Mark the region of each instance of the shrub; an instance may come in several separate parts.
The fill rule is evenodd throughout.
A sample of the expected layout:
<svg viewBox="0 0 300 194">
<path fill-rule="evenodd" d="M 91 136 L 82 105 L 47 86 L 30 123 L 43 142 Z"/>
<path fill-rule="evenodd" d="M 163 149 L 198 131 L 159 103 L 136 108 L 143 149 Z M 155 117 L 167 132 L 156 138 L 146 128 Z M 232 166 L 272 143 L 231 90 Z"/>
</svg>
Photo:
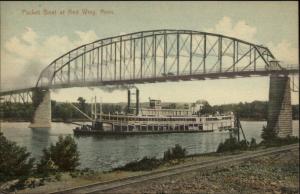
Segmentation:
<svg viewBox="0 0 300 194">
<path fill-rule="evenodd" d="M 261 136 L 264 142 L 270 142 L 276 138 L 276 132 L 272 129 L 265 126 L 263 126 L 262 132 Z"/>
<path fill-rule="evenodd" d="M 113 170 L 123 170 L 134 171 L 147 170 L 151 170 L 157 168 L 161 163 L 162 162 L 154 157 L 151 158 L 145 157 L 138 161 L 134 161 L 127 164 L 121 167 L 116 168 Z"/>
<path fill-rule="evenodd" d="M 299 138 L 294 136 L 288 136 L 284 138 L 282 138 L 278 137 L 276 132 L 271 128 L 269 128 L 265 126 L 263 126 L 262 132 L 261 136 L 263 140 L 262 141 L 260 144 L 261 145 L 268 146 L 266 147 L 279 146 L 291 144 L 300 142 L 299 141 Z"/>
<path fill-rule="evenodd" d="M 241 150 L 247 150 L 249 148 L 248 144 L 249 146 L 249 142 L 245 140 L 243 140 L 239 142 L 238 145 L 238 149 Z"/>
<path fill-rule="evenodd" d="M 238 145 L 237 139 L 232 136 L 230 136 L 230 138 L 225 140 L 225 142 L 221 142 L 218 146 L 217 151 L 218 153 L 223 152 L 236 150 L 237 148 L 237 143 Z"/>
<path fill-rule="evenodd" d="M 225 142 L 219 144 L 217 150 L 218 153 L 226 152 L 230 152 L 238 150 L 245 150 L 249 149 L 249 142 L 245 140 L 238 142 L 237 138 L 233 136 L 230 136 L 230 138 L 226 139 Z M 253 137 L 251 141 L 256 142 L 256 141 Z M 251 143 L 250 146 L 251 148 Z"/>
<path fill-rule="evenodd" d="M 0 133 L 0 181 L 4 181 L 11 180 L 17 178 L 22 178 L 30 176 L 32 168 L 33 168 L 34 159 L 32 158 L 28 158 L 30 157 L 30 153 L 26 151 L 26 147 L 21 147 L 19 146 L 14 142 L 7 140 L 1 132 Z"/>
<path fill-rule="evenodd" d="M 254 149 L 258 146 L 256 142 L 256 139 L 255 138 L 251 138 L 250 144 L 250 148 Z"/>
<path fill-rule="evenodd" d="M 178 144 L 176 144 L 175 147 L 172 148 L 167 150 L 168 151 L 164 152 L 164 157 L 162 158 L 166 161 L 175 159 L 179 159 L 184 158 L 187 154 L 187 152 L 185 148 L 183 148 Z"/>
<path fill-rule="evenodd" d="M 59 136 L 58 143 L 57 141 L 55 145 L 51 144 L 49 148 L 43 150 L 43 155 L 37 167 L 38 167 L 38 172 L 43 172 L 46 170 L 48 170 L 52 171 L 56 170 L 56 169 L 55 165 L 59 171 L 70 171 L 75 170 L 78 165 L 79 167 L 79 153 L 77 149 L 77 145 L 74 139 L 69 135 L 64 138 L 62 137 L 64 136 Z M 53 165 L 52 166 L 51 161 L 53 161 Z"/>
<path fill-rule="evenodd" d="M 265 140 L 261 142 L 261 145 L 264 145 L 268 147 L 277 146 L 289 145 L 290 144 L 299 143 L 299 137 L 292 136 L 288 136 L 284 138 L 282 138 L 276 137 L 271 140 L 267 141 L 265 141 Z"/>
<path fill-rule="evenodd" d="M 40 161 L 37 165 L 37 171 L 39 174 L 43 174 L 45 176 L 49 176 L 47 175 L 53 174 L 58 171 L 58 166 L 54 163 L 51 157 L 51 153 L 50 153 L 49 149 L 43 149 L 43 155 Z"/>
</svg>

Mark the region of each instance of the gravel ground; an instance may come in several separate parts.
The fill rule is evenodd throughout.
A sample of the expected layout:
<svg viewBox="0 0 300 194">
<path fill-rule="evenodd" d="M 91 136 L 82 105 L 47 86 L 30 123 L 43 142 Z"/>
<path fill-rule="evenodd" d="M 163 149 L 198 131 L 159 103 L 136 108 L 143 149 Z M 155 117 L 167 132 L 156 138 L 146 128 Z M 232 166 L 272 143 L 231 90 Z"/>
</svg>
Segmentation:
<svg viewBox="0 0 300 194">
<path fill-rule="evenodd" d="M 97 172 L 85 175 L 83 175 L 73 178 L 67 173 L 62 174 L 61 180 L 57 181 L 46 182 L 45 186 L 40 186 L 33 188 L 28 188 L 20 190 L 16 193 L 21 194 L 38 194 L 52 192 L 66 189 L 85 185 L 90 184 L 97 182 L 101 182 L 123 178 L 131 176 L 135 176 L 147 173 L 149 171 L 128 172 L 130 171 L 115 171 L 113 172 L 105 173 L 101 172 Z M 223 155 L 216 154 L 212 154 L 207 156 L 206 155 L 191 157 L 186 158 L 184 161 L 174 161 L 171 163 L 166 164 L 161 166 L 157 169 L 152 171 L 158 171 L 181 165 L 192 164 L 196 162 L 210 160 L 218 158 Z"/>
<path fill-rule="evenodd" d="M 242 163 L 229 165 L 230 166 L 219 166 L 218 168 L 199 171 L 159 179 L 142 183 L 136 184 L 110 191 L 107 193 L 190 193 L 267 193 L 299 193 L 299 150 L 295 150 L 258 158 L 247 161 Z"/>
<path fill-rule="evenodd" d="M 246 162 L 224 166 L 220 166 L 217 168 L 201 170 L 145 182 L 132 185 L 107 192 L 108 193 L 161 193 L 211 193 L 299 193 L 299 150 L 294 150 L 283 153 L 271 155 L 250 160 Z M 40 186 L 33 189 L 29 188 L 16 192 L 22 194 L 38 194 L 51 192 L 88 184 L 116 179 L 148 173 L 144 171 L 134 172 L 117 171 L 108 173 L 95 172 L 94 174 L 82 175 L 72 179 L 69 174 L 63 174 L 60 181 L 48 182 L 44 186 Z M 192 164 L 196 162 L 214 159 L 223 156 L 216 154 L 207 156 L 198 156 L 186 158 L 184 162 L 166 164 L 153 171 L 157 171 L 180 165 Z"/>
</svg>

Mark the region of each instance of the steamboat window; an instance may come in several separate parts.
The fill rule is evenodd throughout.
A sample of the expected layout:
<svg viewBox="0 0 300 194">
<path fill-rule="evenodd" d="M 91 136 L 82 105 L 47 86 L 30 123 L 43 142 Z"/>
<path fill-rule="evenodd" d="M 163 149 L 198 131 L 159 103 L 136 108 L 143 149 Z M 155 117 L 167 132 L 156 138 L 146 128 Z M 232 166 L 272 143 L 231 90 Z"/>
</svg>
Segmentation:
<svg viewBox="0 0 300 194">
<path fill-rule="evenodd" d="M 206 118 L 207 121 L 212 121 L 219 120 L 217 118 Z"/>
</svg>

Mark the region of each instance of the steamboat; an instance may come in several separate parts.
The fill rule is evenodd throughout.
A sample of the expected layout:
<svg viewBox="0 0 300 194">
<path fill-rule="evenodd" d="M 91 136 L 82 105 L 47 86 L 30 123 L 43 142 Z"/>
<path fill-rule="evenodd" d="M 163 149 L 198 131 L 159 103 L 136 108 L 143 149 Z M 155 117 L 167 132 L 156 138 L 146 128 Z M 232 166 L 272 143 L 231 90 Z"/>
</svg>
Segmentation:
<svg viewBox="0 0 300 194">
<path fill-rule="evenodd" d="M 200 112 L 203 104 L 194 104 L 194 106 L 190 106 L 179 109 L 180 108 L 163 108 L 160 100 L 149 99 L 149 106 L 145 108 L 140 106 L 139 99 L 139 91 L 137 88 L 135 92 L 128 90 L 128 100 L 126 113 L 118 114 L 105 114 L 101 113 L 101 107 L 99 114 L 97 111 L 97 103 L 92 104 L 92 113 L 91 124 L 86 124 L 74 129 L 73 128 L 74 134 L 90 134 L 111 135 L 118 134 L 122 135 L 127 134 L 140 134 L 175 133 L 187 133 L 206 132 L 221 131 L 226 130 L 231 131 L 234 127 L 235 120 L 234 115 L 232 112 L 226 114 L 206 115 L 201 115 Z M 135 103 L 130 102 L 133 94 L 135 97 Z M 133 108 L 132 105 L 136 104 Z"/>
</svg>

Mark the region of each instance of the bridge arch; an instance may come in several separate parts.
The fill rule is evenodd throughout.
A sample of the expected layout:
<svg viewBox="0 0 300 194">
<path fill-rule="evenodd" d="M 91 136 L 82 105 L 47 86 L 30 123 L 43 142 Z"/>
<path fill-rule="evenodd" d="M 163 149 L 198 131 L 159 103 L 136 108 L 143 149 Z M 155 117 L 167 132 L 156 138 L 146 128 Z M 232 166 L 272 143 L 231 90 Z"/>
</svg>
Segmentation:
<svg viewBox="0 0 300 194">
<path fill-rule="evenodd" d="M 159 30 L 143 31 L 101 39 L 91 43 L 80 46 L 64 54 L 56 59 L 45 68 L 41 73 L 35 87 L 56 88 L 78 86 L 98 85 L 128 83 L 150 82 L 183 79 L 204 79 L 205 77 L 225 75 L 238 75 L 247 72 L 256 72 L 270 70 L 280 70 L 281 66 L 277 62 L 273 63 L 275 58 L 268 48 L 235 38 L 218 34 L 188 30 L 174 30 L 165 29 Z"/>
</svg>

